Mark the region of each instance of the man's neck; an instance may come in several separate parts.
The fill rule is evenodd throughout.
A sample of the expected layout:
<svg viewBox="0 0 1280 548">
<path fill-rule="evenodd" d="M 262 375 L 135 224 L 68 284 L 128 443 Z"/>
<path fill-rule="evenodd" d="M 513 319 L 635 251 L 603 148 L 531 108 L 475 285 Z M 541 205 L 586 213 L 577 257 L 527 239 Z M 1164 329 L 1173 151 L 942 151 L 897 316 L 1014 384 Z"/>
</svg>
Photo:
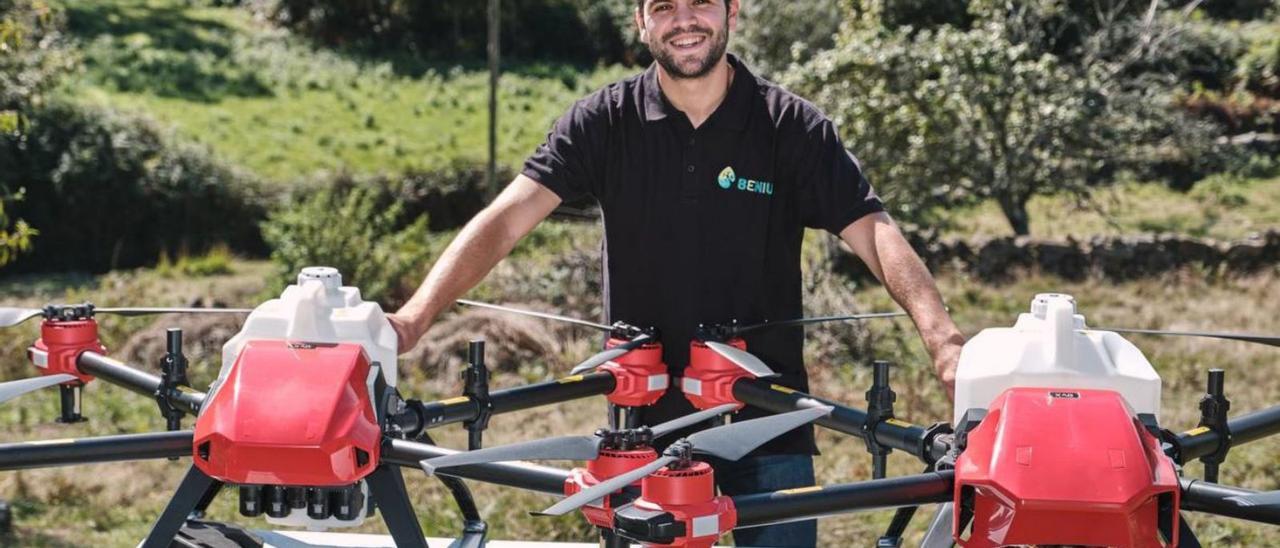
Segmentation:
<svg viewBox="0 0 1280 548">
<path fill-rule="evenodd" d="M 700 127 L 711 115 L 726 97 L 733 77 L 733 71 L 725 56 L 707 75 L 694 79 L 681 79 L 670 76 L 662 66 L 658 66 L 658 82 L 663 93 L 675 108 L 683 112 L 690 121 L 694 128 Z"/>
</svg>

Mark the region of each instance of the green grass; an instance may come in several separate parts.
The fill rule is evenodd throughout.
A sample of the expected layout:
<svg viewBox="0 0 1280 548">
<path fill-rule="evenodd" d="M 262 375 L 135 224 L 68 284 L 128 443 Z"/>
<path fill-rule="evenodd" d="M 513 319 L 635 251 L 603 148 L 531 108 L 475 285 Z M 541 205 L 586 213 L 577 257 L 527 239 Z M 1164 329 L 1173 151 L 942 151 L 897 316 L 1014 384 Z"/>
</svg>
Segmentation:
<svg viewBox="0 0 1280 548">
<path fill-rule="evenodd" d="M 1086 237 L 1093 235 L 1123 235 L 1139 233 L 1170 233 L 1229 240 L 1236 240 L 1280 226 L 1280 177 L 1253 179 L 1216 174 L 1200 182 L 1188 192 L 1179 192 L 1157 184 L 1128 183 L 1097 191 L 1092 203 L 1082 204 L 1067 196 L 1042 196 L 1034 198 L 1029 205 L 1032 236 L 1045 238 Z M 965 238 L 1009 236 L 1013 233 L 995 203 L 986 203 L 976 207 L 960 209 L 949 213 L 954 225 L 946 234 Z"/>
<path fill-rule="evenodd" d="M 441 66 L 418 68 L 403 75 L 391 64 L 315 49 L 289 34 L 254 20 L 246 10 L 192 6 L 179 0 L 107 0 L 99 2 L 67 2 L 71 34 L 80 40 L 87 70 L 68 92 L 84 99 L 149 115 L 186 137 L 209 145 L 217 154 L 271 180 L 289 180 L 322 172 L 390 173 L 434 168 L 453 158 L 487 158 L 487 73 L 480 70 Z M 619 67 L 582 72 L 572 67 L 535 65 L 508 67 L 500 85 L 499 160 L 516 166 L 542 141 L 553 120 L 576 98 L 630 71 Z"/>
</svg>

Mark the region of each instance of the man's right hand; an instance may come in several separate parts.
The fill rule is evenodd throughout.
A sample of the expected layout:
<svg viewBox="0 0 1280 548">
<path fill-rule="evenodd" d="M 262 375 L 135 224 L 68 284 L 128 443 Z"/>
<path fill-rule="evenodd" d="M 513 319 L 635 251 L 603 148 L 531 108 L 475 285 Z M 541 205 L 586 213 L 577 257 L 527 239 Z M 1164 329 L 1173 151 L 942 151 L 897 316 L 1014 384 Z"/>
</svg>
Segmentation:
<svg viewBox="0 0 1280 548">
<path fill-rule="evenodd" d="M 414 320 L 406 315 L 405 316 L 398 312 L 389 314 L 385 316 L 397 334 L 397 343 L 398 353 L 402 355 L 412 350 L 424 333 L 425 330 L 420 331 Z"/>
</svg>

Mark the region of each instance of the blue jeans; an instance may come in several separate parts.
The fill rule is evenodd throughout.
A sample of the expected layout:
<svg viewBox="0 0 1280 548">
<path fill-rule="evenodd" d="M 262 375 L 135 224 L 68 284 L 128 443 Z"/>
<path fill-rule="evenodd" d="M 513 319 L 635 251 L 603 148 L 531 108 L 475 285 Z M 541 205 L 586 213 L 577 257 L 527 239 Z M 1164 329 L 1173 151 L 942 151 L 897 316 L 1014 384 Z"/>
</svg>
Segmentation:
<svg viewBox="0 0 1280 548">
<path fill-rule="evenodd" d="M 732 496 L 759 493 L 814 485 L 814 472 L 812 455 L 766 455 L 755 457 L 746 457 L 735 462 L 712 459 L 717 484 L 722 494 Z M 782 524 L 733 530 L 734 546 L 745 547 L 785 547 L 808 548 L 815 547 L 817 543 L 817 524 L 816 519 Z"/>
</svg>

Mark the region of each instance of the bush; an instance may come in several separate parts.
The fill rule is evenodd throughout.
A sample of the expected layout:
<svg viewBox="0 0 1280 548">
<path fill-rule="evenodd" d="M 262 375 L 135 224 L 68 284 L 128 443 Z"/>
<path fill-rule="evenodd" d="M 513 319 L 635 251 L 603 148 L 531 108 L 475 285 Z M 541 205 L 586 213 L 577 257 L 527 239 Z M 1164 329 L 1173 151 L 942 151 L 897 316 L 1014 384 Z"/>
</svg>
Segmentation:
<svg viewBox="0 0 1280 548">
<path fill-rule="evenodd" d="M 426 216 L 406 219 L 403 205 L 396 202 L 384 207 L 385 195 L 374 187 L 355 186 L 348 188 L 330 188 L 308 193 L 274 213 L 262 225 L 263 236 L 272 249 L 271 258 L 278 265 L 280 275 L 268 292 L 276 293 L 304 267 L 321 265 L 335 267 L 343 274 L 344 284 L 360 287 L 364 298 L 381 303 L 384 308 L 398 306 L 406 296 L 405 282 L 425 274 L 424 265 L 434 250 L 429 238 Z"/>
<path fill-rule="evenodd" d="M 818 51 L 834 46 L 834 36 L 842 20 L 840 3 L 827 0 L 752 0 L 742 3 L 741 19 L 735 41 L 735 47 L 757 72 L 766 75 L 778 73 L 787 68 L 794 60 L 807 58 Z"/>
<path fill-rule="evenodd" d="M 21 133 L 0 135 L 0 182 L 12 188 L 26 188 L 26 199 L 14 205 L 13 213 L 41 232 L 38 246 L 10 267 L 19 271 L 51 271 L 84 270 L 96 272 L 153 264 L 163 251 L 172 254 L 182 249 L 199 254 L 219 243 L 248 254 L 265 253 L 257 227 L 264 215 L 258 182 L 216 160 L 202 147 L 170 141 L 149 121 L 110 110 L 58 101 L 31 112 L 29 126 Z"/>
</svg>

